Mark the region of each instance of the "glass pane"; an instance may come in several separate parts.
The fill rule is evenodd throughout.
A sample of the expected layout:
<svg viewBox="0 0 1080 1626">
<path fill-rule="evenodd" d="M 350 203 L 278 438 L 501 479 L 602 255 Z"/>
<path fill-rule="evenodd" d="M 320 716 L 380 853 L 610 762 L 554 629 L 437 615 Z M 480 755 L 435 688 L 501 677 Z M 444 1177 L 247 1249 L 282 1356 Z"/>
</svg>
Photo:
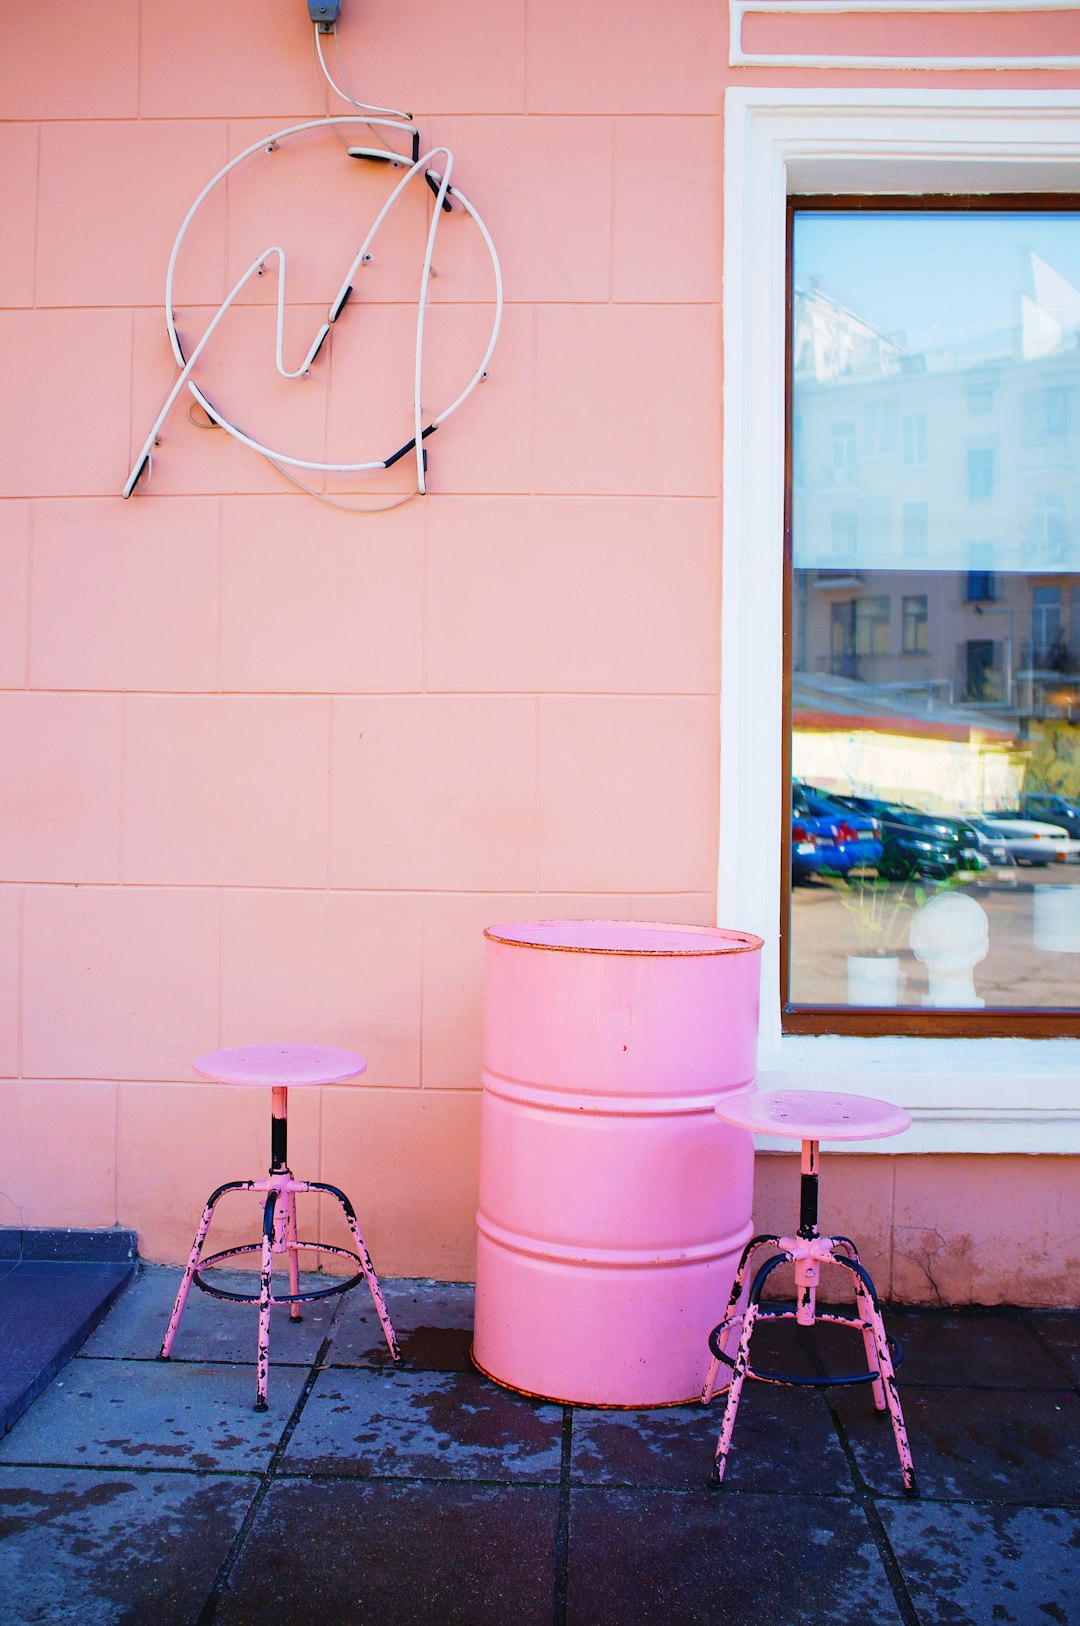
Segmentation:
<svg viewBox="0 0 1080 1626">
<path fill-rule="evenodd" d="M 1080 216 L 1073 212 L 798 209 L 794 217 L 792 463 L 792 848 L 788 999 L 793 1006 L 1080 1009 Z"/>
</svg>

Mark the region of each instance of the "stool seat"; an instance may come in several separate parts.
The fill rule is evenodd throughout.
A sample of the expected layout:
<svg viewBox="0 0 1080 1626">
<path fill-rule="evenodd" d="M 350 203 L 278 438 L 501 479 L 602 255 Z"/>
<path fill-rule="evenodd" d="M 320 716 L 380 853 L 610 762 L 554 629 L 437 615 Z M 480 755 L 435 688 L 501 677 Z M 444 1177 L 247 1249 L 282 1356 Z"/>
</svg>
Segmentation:
<svg viewBox="0 0 1080 1626">
<path fill-rule="evenodd" d="M 309 1044 L 257 1044 L 215 1051 L 200 1056 L 193 1063 L 195 1071 L 212 1080 L 238 1085 L 281 1087 L 298 1087 L 339 1083 L 358 1076 L 366 1071 L 366 1059 L 359 1054 L 329 1047 Z"/>
<path fill-rule="evenodd" d="M 886 1137 L 904 1132 L 911 1124 L 910 1115 L 902 1108 L 872 1097 L 814 1090 L 751 1091 L 729 1095 L 714 1109 L 717 1117 L 734 1126 L 758 1133 L 815 1141 L 861 1140 Z"/>
</svg>

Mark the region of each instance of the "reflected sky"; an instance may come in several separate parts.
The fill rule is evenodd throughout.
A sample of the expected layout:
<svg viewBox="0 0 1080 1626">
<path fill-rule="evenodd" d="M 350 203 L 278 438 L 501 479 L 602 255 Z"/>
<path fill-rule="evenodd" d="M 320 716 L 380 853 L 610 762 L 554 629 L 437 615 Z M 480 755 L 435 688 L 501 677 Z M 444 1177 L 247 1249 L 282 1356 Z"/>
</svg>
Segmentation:
<svg viewBox="0 0 1080 1626">
<path fill-rule="evenodd" d="M 887 333 L 901 333 L 908 348 L 919 349 L 999 329 L 1004 335 L 1015 321 L 1018 294 L 1034 295 L 1029 258 L 1033 251 L 1076 288 L 1080 286 L 1080 215 L 1010 212 L 965 215 L 894 211 L 799 211 L 795 218 L 794 269 L 796 287 L 806 287 L 819 276 L 831 298 Z"/>
</svg>

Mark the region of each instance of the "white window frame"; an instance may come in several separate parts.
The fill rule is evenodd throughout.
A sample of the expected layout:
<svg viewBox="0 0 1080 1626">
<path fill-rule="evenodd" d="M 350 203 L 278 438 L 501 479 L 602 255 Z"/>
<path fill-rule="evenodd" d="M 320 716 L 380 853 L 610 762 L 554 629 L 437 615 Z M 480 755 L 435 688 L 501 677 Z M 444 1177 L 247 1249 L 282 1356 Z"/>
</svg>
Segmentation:
<svg viewBox="0 0 1080 1626">
<path fill-rule="evenodd" d="M 912 1110 L 915 1127 L 899 1141 L 867 1142 L 864 1151 L 1080 1153 L 1080 1039 L 862 1037 L 782 1035 L 780 1016 L 780 918 L 782 830 L 782 635 L 785 448 L 786 207 L 788 194 L 950 193 L 1080 191 L 1080 91 L 798 90 L 738 87 L 725 92 L 723 558 L 719 921 L 764 937 L 758 1084 L 845 1089 L 890 1099 Z"/>
</svg>

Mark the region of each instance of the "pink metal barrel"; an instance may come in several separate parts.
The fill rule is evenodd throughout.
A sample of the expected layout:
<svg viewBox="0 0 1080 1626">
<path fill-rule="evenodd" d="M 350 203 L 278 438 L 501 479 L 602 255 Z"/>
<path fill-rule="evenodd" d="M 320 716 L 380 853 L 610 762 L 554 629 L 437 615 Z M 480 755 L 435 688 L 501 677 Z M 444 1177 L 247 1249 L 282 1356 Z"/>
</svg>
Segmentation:
<svg viewBox="0 0 1080 1626">
<path fill-rule="evenodd" d="M 524 1392 L 574 1403 L 636 1407 L 682 1402 L 698 1396 L 708 1359 L 707 1337 L 726 1305 L 739 1253 L 751 1234 L 753 1137 L 720 1121 L 712 1110 L 724 1094 L 750 1086 L 755 1076 L 760 938 L 722 929 L 607 921 L 546 921 L 494 926 L 487 930 L 474 1361 L 492 1379 Z"/>
</svg>

